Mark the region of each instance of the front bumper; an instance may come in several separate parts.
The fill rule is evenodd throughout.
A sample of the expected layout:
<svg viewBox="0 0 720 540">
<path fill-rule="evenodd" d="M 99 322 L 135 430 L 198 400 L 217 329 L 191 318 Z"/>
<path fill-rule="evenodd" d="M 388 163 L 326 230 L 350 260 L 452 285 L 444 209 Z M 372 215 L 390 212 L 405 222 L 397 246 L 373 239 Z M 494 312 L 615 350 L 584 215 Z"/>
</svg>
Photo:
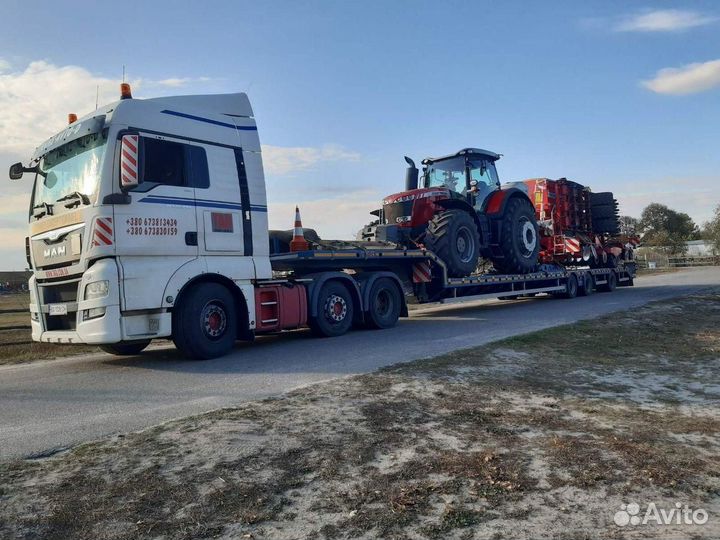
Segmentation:
<svg viewBox="0 0 720 540">
<path fill-rule="evenodd" d="M 37 283 L 33 275 L 30 280 L 31 300 L 30 308 L 31 314 L 32 340 L 41 342 L 67 344 L 109 344 L 127 341 L 169 336 L 171 332 L 171 313 L 162 310 L 122 314 L 120 304 L 120 294 L 117 264 L 114 259 L 104 259 L 97 262 L 82 275 L 62 282 Z M 107 279 L 109 286 L 106 297 L 84 300 L 86 284 Z M 58 303 L 59 296 L 62 304 L 66 306 L 67 315 L 50 315 L 50 303 Z M 97 310 L 105 310 L 101 315 L 90 317 L 97 314 Z"/>
</svg>

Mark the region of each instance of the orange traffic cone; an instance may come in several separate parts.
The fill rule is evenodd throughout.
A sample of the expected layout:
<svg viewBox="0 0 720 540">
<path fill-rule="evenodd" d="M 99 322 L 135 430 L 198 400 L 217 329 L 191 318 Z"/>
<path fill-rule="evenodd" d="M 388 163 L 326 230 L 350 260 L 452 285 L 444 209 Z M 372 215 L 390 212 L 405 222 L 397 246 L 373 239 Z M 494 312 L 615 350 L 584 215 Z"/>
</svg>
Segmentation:
<svg viewBox="0 0 720 540">
<path fill-rule="evenodd" d="M 290 243 L 290 251 L 292 252 L 309 250 L 309 243 L 305 240 L 303 230 L 299 209 L 296 205 L 295 219 L 293 237 Z"/>
</svg>

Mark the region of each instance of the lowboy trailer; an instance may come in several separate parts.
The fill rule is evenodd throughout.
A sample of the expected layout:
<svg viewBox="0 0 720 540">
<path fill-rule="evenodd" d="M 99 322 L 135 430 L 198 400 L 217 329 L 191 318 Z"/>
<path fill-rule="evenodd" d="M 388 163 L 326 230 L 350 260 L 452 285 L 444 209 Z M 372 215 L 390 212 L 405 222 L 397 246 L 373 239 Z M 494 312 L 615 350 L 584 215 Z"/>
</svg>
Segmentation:
<svg viewBox="0 0 720 540">
<path fill-rule="evenodd" d="M 184 356 L 201 360 L 228 354 L 236 340 L 253 340 L 255 335 L 309 326 L 319 336 L 337 336 L 356 326 L 387 329 L 408 313 L 407 303 L 450 302 L 473 298 L 514 297 L 546 293 L 569 297 L 633 283 L 634 265 L 620 260 L 615 268 L 585 269 L 542 264 L 536 272 L 520 275 L 480 273 L 454 279 L 443 261 L 431 251 L 371 243 L 313 242 L 314 249 L 294 252 L 273 248 L 268 227 L 264 172 L 255 118 L 246 94 L 235 94 L 133 99 L 128 85 L 123 85 L 121 99 L 80 118 L 69 114 L 69 126 L 39 145 L 26 165 L 17 162 L 10 169 L 10 179 L 19 180 L 27 173 L 35 176 L 28 216 L 29 234 L 25 242 L 27 262 L 33 273 L 29 281 L 32 338 L 36 341 L 64 344 L 94 344 L 116 355 L 137 355 L 155 338 L 171 338 Z"/>
</svg>

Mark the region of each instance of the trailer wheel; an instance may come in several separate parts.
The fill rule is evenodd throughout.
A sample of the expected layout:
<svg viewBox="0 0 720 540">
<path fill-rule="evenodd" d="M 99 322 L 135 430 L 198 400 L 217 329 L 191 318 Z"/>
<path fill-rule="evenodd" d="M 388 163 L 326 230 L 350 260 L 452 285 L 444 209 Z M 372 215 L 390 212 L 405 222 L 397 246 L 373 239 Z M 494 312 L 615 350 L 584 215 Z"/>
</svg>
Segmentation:
<svg viewBox="0 0 720 540">
<path fill-rule="evenodd" d="M 606 283 L 600 286 L 599 289 L 604 292 L 612 292 L 616 289 L 617 285 L 617 278 L 615 272 L 610 272 L 607 276 Z"/>
<path fill-rule="evenodd" d="M 180 303 L 173 312 L 172 325 L 173 341 L 180 352 L 188 358 L 201 360 L 215 358 L 227 354 L 232 348 L 236 339 L 237 329 L 237 320 L 235 304 L 233 297 L 226 287 L 217 283 L 202 283 L 194 286 L 181 297 Z"/>
<path fill-rule="evenodd" d="M 316 336 L 323 337 L 335 337 L 346 333 L 353 324 L 354 306 L 352 294 L 344 284 L 338 281 L 328 281 L 322 287 L 317 297 L 316 311 L 318 316 L 310 317 L 309 324 L 311 329 Z"/>
<path fill-rule="evenodd" d="M 400 315 L 402 298 L 397 286 L 390 278 L 380 278 L 373 284 L 370 292 L 366 323 L 369 328 L 378 329 L 383 329 L 390 328 L 396 325 Z"/>
<path fill-rule="evenodd" d="M 578 293 L 584 296 L 588 296 L 593 294 L 595 285 L 594 284 L 594 280 L 592 276 L 589 272 L 585 272 L 583 276 L 583 285 L 581 291 Z"/>
<path fill-rule="evenodd" d="M 571 299 L 576 297 L 578 293 L 578 280 L 576 275 L 571 273 L 568 277 L 566 282 L 565 289 L 557 292 L 553 293 L 553 295 L 560 298 Z"/>
<path fill-rule="evenodd" d="M 151 340 L 140 340 L 142 341 L 123 342 L 105 345 L 100 345 L 99 348 L 103 351 L 107 353 L 119 356 L 133 356 L 138 354 L 141 352 L 150 344 Z"/>
</svg>

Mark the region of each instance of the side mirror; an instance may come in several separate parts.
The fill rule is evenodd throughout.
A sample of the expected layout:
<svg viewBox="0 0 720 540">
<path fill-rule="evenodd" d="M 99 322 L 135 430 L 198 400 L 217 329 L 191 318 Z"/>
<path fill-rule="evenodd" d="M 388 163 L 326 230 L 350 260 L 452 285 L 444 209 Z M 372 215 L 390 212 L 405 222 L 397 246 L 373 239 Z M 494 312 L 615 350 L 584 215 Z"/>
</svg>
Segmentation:
<svg viewBox="0 0 720 540">
<path fill-rule="evenodd" d="M 23 167 L 22 163 L 18 162 L 10 166 L 9 172 L 9 176 L 11 180 L 17 180 L 21 179 L 25 171 L 24 167 Z"/>
<path fill-rule="evenodd" d="M 139 174 L 139 135 L 124 135 L 121 140 L 120 169 L 121 188 L 130 188 L 136 186 L 140 183 Z"/>
</svg>

